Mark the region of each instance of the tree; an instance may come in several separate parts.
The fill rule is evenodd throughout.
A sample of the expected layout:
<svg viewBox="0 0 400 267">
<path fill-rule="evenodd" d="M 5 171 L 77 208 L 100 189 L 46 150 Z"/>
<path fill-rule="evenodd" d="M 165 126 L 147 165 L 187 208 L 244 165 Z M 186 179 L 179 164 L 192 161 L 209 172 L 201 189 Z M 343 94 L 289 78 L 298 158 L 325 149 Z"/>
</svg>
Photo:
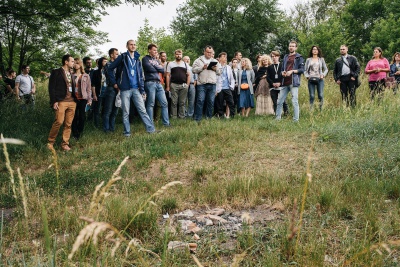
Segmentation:
<svg viewBox="0 0 400 267">
<path fill-rule="evenodd" d="M 150 6 L 163 2 L 163 0 L 82 0 L 59 1 L 39 0 L 34 1 L 22 0 L 9 0 L 0 2 L 0 73 L 4 73 L 6 68 L 15 68 L 20 69 L 22 64 L 31 63 L 35 63 L 39 68 L 43 67 L 50 68 L 54 66 L 55 57 L 59 57 L 61 53 L 75 53 L 79 54 L 86 53 L 88 48 L 93 44 L 107 41 L 107 37 L 104 33 L 95 31 L 91 28 L 100 21 L 102 15 L 106 14 L 105 8 L 109 6 L 114 6 L 126 3 L 137 5 L 142 5 L 146 4 Z"/>
<path fill-rule="evenodd" d="M 229 55 L 233 55 L 235 51 L 241 51 L 244 55 L 253 58 L 257 53 L 267 52 L 267 45 L 271 33 L 278 32 L 280 28 L 280 23 L 282 20 L 282 12 L 278 9 L 277 0 L 251 0 L 244 2 L 240 0 L 189 0 L 179 7 L 177 11 L 178 16 L 172 22 L 171 27 L 174 33 L 185 48 L 191 48 L 198 54 L 202 54 L 202 49 L 207 45 L 212 45 L 217 53 L 224 51 Z"/>
<path fill-rule="evenodd" d="M 149 43 L 155 43 L 158 47 L 158 52 L 165 51 L 170 60 L 172 60 L 175 49 L 182 49 L 183 45 L 179 42 L 177 37 L 167 33 L 165 28 L 156 29 L 149 25 L 149 21 L 145 18 L 144 26 L 139 29 L 137 41 L 138 51 L 142 57 L 148 54 L 147 47 Z M 192 51 L 188 50 L 184 50 L 183 54 L 191 57 L 196 55 Z"/>
</svg>

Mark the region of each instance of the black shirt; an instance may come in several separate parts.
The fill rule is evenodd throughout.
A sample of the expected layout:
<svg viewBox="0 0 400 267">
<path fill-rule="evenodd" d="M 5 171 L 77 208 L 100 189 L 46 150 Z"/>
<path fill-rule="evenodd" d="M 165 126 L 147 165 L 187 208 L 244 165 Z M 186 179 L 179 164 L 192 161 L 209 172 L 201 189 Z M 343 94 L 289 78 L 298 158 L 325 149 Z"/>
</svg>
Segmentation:
<svg viewBox="0 0 400 267">
<path fill-rule="evenodd" d="M 268 65 L 267 74 L 267 80 L 269 84 L 270 88 L 273 88 L 273 83 L 282 83 L 282 74 L 281 69 L 282 63 L 277 63 L 279 64 L 273 64 L 269 66 Z"/>
</svg>

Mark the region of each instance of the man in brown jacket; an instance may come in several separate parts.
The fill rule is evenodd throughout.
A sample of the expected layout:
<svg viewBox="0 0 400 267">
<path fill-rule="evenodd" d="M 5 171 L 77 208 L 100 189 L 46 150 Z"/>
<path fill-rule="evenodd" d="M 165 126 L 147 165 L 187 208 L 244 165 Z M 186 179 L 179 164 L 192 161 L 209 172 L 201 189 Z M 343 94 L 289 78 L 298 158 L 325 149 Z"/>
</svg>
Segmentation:
<svg viewBox="0 0 400 267">
<path fill-rule="evenodd" d="M 62 68 L 52 70 L 49 81 L 49 88 L 50 104 L 55 112 L 55 119 L 49 134 L 47 147 L 50 149 L 54 149 L 54 144 L 60 128 L 63 123 L 64 125 L 61 148 L 65 151 L 70 151 L 69 141 L 71 133 L 71 125 L 74 117 L 76 106 L 76 98 L 74 84 L 72 81 L 71 69 L 74 65 L 74 58 L 70 55 L 64 55 L 62 58 Z"/>
</svg>

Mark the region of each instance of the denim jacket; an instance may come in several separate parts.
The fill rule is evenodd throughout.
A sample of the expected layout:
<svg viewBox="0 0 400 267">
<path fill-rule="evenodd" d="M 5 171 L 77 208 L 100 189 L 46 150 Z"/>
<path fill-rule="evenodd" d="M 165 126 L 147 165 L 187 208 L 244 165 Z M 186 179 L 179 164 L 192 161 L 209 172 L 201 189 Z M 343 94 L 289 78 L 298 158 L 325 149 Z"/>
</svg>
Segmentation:
<svg viewBox="0 0 400 267">
<path fill-rule="evenodd" d="M 292 76 L 292 83 L 293 87 L 299 87 L 300 85 L 300 77 L 303 72 L 304 74 L 304 60 L 302 56 L 300 54 L 296 53 L 295 56 L 293 68 L 293 70 L 297 70 L 299 72 L 297 73 L 293 73 Z M 286 67 L 289 55 L 287 53 L 284 57 L 282 67 L 282 72 L 286 70 Z M 282 85 L 284 81 L 284 79 L 283 78 L 282 81 Z"/>
<path fill-rule="evenodd" d="M 120 54 L 107 68 L 107 72 L 112 86 L 117 84 L 121 91 L 130 90 L 129 69 L 129 65 L 127 52 Z M 135 73 L 138 77 L 139 90 L 141 94 L 145 93 L 144 89 L 144 85 L 143 72 L 141 61 L 139 59 L 140 55 L 136 50 L 134 53 L 134 57 L 137 61 L 135 67 L 136 68 Z M 114 69 L 117 69 L 116 73 L 114 73 Z"/>
</svg>

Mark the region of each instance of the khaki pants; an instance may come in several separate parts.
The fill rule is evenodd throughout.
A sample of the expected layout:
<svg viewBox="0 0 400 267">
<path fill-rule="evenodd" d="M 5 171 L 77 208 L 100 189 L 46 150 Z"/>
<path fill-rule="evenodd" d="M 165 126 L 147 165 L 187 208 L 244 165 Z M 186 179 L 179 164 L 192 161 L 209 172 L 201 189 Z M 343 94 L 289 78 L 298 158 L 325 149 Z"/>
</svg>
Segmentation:
<svg viewBox="0 0 400 267">
<path fill-rule="evenodd" d="M 172 111 L 171 110 L 172 118 L 177 118 L 177 111 L 179 107 L 179 118 L 185 118 L 185 113 L 187 96 L 188 92 L 188 87 L 186 83 L 185 82 L 183 87 L 183 84 L 179 84 L 171 83 L 171 99 L 172 103 L 171 107 Z"/>
<path fill-rule="evenodd" d="M 48 139 L 48 143 L 54 144 L 60 128 L 63 123 L 64 125 L 62 139 L 62 146 L 65 145 L 69 145 L 69 141 L 71 133 L 71 127 L 75 112 L 76 107 L 76 103 L 74 102 L 59 102 L 59 109 L 55 111 L 55 119 L 51 128 Z"/>
</svg>

